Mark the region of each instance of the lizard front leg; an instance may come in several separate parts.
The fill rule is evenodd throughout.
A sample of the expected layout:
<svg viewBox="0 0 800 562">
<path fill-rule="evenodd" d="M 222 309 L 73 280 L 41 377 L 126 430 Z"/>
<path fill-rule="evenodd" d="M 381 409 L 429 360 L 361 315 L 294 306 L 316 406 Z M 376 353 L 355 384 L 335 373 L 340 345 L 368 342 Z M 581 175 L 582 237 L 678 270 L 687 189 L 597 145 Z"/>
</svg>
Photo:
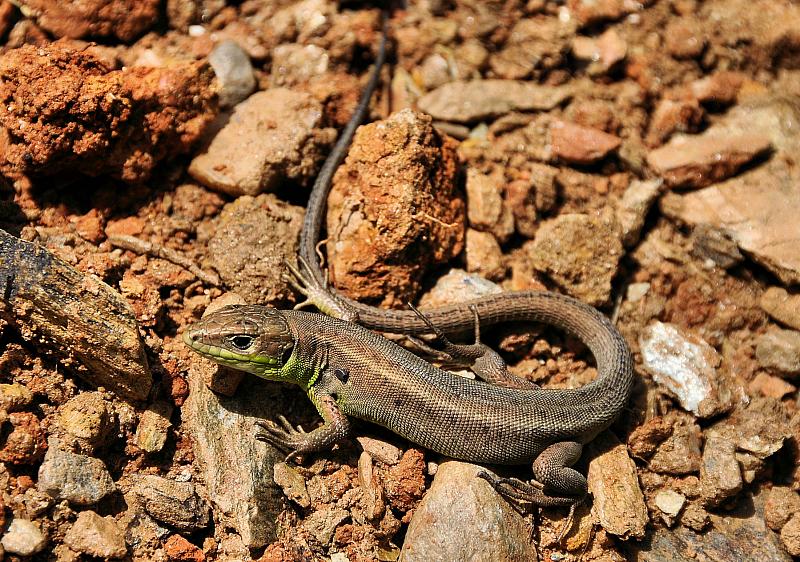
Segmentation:
<svg viewBox="0 0 800 562">
<path fill-rule="evenodd" d="M 324 425 L 310 432 L 306 432 L 299 426 L 295 429 L 282 415 L 278 416 L 278 423 L 270 420 L 255 422 L 259 429 L 256 434 L 256 439 L 267 443 L 288 454 L 286 458 L 287 462 L 302 454 L 331 449 L 333 445 L 347 437 L 350 432 L 351 425 L 346 415 L 342 413 L 333 397 L 312 387 L 308 392 L 309 396 L 324 420 Z"/>
</svg>

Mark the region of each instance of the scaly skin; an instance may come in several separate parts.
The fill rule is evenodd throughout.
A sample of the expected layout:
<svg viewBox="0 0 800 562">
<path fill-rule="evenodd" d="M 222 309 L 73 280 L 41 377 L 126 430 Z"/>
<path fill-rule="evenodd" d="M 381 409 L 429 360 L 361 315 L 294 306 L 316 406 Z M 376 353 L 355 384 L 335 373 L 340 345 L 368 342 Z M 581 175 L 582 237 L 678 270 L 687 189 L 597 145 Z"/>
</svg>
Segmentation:
<svg viewBox="0 0 800 562">
<path fill-rule="evenodd" d="M 497 479 L 494 483 L 507 496 L 521 495 L 541 505 L 572 505 L 586 493 L 586 481 L 582 475 L 567 466 L 578 460 L 582 445 L 592 439 L 618 416 L 629 396 L 633 380 L 629 362 L 617 362 L 618 355 L 602 351 L 625 342 L 612 343 L 603 338 L 594 338 L 589 344 L 597 359 L 599 375 L 594 382 L 574 390 L 547 390 L 536 387 L 512 388 L 464 378 L 437 368 L 402 347 L 359 325 L 316 313 L 280 310 L 254 305 L 224 307 L 190 328 L 183 337 L 186 344 L 205 357 L 266 379 L 296 383 L 306 391 L 326 423 L 310 433 L 294 430 L 283 418 L 280 425 L 264 423 L 261 438 L 292 454 L 305 453 L 326 449 L 349 434 L 348 416 L 374 422 L 424 447 L 457 459 L 490 464 L 532 464 L 538 487 L 515 480 Z M 583 325 L 594 327 L 593 331 L 614 336 L 606 319 L 589 306 L 579 305 L 580 313 L 570 318 L 568 330 Z M 539 303 L 535 298 L 553 298 L 545 292 L 529 301 L 528 312 L 549 307 L 557 314 L 561 297 Z M 523 319 L 542 320 L 538 312 Z"/>
</svg>

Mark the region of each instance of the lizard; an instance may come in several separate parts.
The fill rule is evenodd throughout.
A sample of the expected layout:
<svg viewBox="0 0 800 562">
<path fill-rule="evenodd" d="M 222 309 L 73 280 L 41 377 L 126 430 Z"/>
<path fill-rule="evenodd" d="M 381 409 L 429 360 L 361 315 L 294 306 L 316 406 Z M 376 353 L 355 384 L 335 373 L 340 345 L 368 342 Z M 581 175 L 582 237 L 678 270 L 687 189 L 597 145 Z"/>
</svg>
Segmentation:
<svg viewBox="0 0 800 562">
<path fill-rule="evenodd" d="M 222 307 L 185 331 L 183 340 L 192 350 L 216 362 L 266 379 L 297 384 L 306 392 L 325 424 L 307 433 L 281 416 L 260 422 L 257 438 L 288 453 L 287 458 L 328 449 L 350 434 L 350 416 L 378 424 L 415 443 L 449 457 L 478 463 L 502 465 L 531 464 L 534 478 L 528 482 L 514 478 L 502 478 L 485 471 L 478 473 L 506 498 L 527 501 L 542 506 L 576 506 L 587 494 L 587 480 L 571 466 L 581 457 L 582 447 L 616 419 L 627 403 L 633 384 L 632 358 L 626 341 L 606 316 L 575 298 L 547 291 L 506 292 L 424 311 L 384 310 L 354 301 L 328 287 L 317 247 L 325 207 L 334 172 L 343 159 L 358 125 L 363 121 L 385 57 L 386 19 L 374 67 L 357 107 L 322 168 L 312 188 L 299 243 L 298 267 L 290 266 L 295 287 L 308 298 L 295 309 L 312 304 L 326 314 L 248 305 Z M 599 376 L 592 382 L 577 389 L 544 389 L 509 372 L 501 356 L 479 341 L 480 327 L 510 321 L 532 321 L 550 324 L 578 337 L 594 355 Z M 433 349 L 470 367 L 481 380 L 471 380 L 438 368 L 372 330 L 410 335 L 433 334 Z M 475 329 L 475 344 L 454 344 L 447 335 Z"/>
</svg>

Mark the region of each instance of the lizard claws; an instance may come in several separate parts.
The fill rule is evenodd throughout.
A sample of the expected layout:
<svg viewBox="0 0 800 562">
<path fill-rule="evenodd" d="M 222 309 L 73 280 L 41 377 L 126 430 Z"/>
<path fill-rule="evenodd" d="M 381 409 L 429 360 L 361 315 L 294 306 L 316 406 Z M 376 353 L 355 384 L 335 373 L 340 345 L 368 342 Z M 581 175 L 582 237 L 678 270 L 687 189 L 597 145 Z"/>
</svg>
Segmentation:
<svg viewBox="0 0 800 562">
<path fill-rule="evenodd" d="M 301 453 L 298 449 L 306 434 L 301 426 L 293 427 L 287 419 L 280 414 L 277 418 L 278 422 L 270 420 L 259 420 L 254 423 L 258 428 L 254 437 L 259 441 L 264 442 L 274 447 L 283 452 L 288 452 L 287 461 L 294 458 Z"/>
</svg>

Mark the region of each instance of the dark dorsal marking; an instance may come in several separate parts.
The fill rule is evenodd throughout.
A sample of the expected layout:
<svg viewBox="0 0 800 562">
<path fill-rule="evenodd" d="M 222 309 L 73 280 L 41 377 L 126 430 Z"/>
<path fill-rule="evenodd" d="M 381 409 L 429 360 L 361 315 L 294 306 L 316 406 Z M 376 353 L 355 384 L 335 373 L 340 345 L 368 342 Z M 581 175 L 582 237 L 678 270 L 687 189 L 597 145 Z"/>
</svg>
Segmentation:
<svg viewBox="0 0 800 562">
<path fill-rule="evenodd" d="M 334 374 L 338 380 L 339 380 L 343 383 L 347 383 L 349 379 L 350 374 L 348 370 L 338 368 L 334 370 Z"/>
</svg>

